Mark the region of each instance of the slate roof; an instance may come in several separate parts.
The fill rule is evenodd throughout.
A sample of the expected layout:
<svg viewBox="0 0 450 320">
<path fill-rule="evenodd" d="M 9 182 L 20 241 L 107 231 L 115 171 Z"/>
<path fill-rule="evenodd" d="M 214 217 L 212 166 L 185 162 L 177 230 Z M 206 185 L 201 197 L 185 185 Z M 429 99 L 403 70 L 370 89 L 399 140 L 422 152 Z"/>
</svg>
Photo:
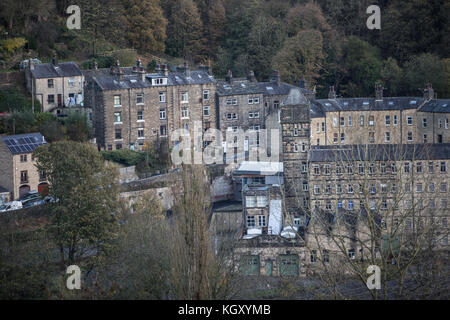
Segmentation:
<svg viewBox="0 0 450 320">
<path fill-rule="evenodd" d="M 282 82 L 278 85 L 277 83 L 273 82 L 251 82 L 244 78 L 238 78 L 233 80 L 231 84 L 224 80 L 217 80 L 217 92 L 219 96 L 225 96 L 240 95 L 253 94 L 276 95 L 288 95 L 291 88 L 296 88 L 300 89 L 304 93 L 312 93 L 311 91 L 303 88 L 300 88 L 290 84 Z"/>
<path fill-rule="evenodd" d="M 345 111 L 371 111 L 396 110 L 419 109 L 422 111 L 433 112 L 450 112 L 450 100 L 446 99 L 434 99 L 427 102 L 423 97 L 387 97 L 377 101 L 375 98 L 349 98 L 327 99 L 319 99 L 311 101 L 311 118 L 324 117 L 326 112 Z"/>
<path fill-rule="evenodd" d="M 450 159 L 450 143 L 444 144 L 396 144 L 364 145 L 329 146 L 313 146 L 310 151 L 310 161 L 315 162 L 355 161 L 384 161 L 407 160 L 446 160 Z"/>
<path fill-rule="evenodd" d="M 224 200 L 226 201 L 222 201 L 214 203 L 212 207 L 212 211 L 215 212 L 227 212 L 242 211 L 242 201 L 228 200 Z"/>
<path fill-rule="evenodd" d="M 166 86 L 164 85 L 152 85 L 151 79 L 156 78 L 165 78 L 164 74 L 160 73 L 145 74 L 145 81 L 141 81 L 140 75 L 132 72 L 132 68 L 121 68 L 123 72 L 122 80 L 119 80 L 119 77 L 110 73 L 110 69 L 89 70 L 85 72 L 86 76 L 93 79 L 99 86 L 103 90 L 116 90 L 138 88 L 144 88 L 156 86 Z M 215 83 L 214 77 L 209 75 L 206 71 L 198 70 L 192 70 L 189 77 L 186 76 L 184 72 L 169 72 L 167 79 L 167 85 L 170 86 L 188 85 L 197 84 L 210 84 Z"/>
<path fill-rule="evenodd" d="M 83 74 L 81 70 L 76 63 L 72 62 L 64 62 L 56 64 L 56 66 L 51 63 L 40 64 L 36 64 L 31 72 L 35 78 L 50 78 L 67 77 L 82 76 Z"/>
<path fill-rule="evenodd" d="M 28 133 L 26 134 L 15 135 L 9 136 L 1 136 L 2 140 L 8 148 L 12 154 L 20 154 L 31 153 L 37 148 L 47 143 L 44 138 L 40 133 Z"/>
</svg>

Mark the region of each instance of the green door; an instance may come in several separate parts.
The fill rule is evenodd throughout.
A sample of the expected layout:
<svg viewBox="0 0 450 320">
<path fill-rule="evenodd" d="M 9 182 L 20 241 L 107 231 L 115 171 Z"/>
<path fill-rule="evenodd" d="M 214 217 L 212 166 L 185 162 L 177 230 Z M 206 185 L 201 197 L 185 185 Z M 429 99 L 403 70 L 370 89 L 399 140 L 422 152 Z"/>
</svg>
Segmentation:
<svg viewBox="0 0 450 320">
<path fill-rule="evenodd" d="M 280 276 L 298 276 L 299 274 L 299 259 L 298 255 L 280 255 L 278 258 L 279 272 Z"/>
<path fill-rule="evenodd" d="M 259 275 L 260 273 L 260 259 L 258 255 L 245 255 L 241 257 L 240 270 L 242 275 Z"/>
<path fill-rule="evenodd" d="M 272 276 L 273 266 L 273 261 L 271 260 L 267 260 L 266 263 L 266 275 L 268 276 Z"/>
</svg>

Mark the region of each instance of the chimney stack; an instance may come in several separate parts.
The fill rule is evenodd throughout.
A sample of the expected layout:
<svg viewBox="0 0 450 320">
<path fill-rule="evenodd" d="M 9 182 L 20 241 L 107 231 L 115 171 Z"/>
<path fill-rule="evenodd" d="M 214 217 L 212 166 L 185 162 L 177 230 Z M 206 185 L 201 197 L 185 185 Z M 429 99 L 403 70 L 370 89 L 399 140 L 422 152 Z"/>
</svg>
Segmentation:
<svg viewBox="0 0 450 320">
<path fill-rule="evenodd" d="M 251 82 L 257 82 L 256 78 L 254 74 L 254 71 L 252 70 L 250 70 L 247 76 L 247 79 Z"/>
<path fill-rule="evenodd" d="M 336 94 L 334 86 L 330 86 L 328 95 L 328 99 L 336 99 Z"/>
<path fill-rule="evenodd" d="M 225 79 L 229 84 L 232 84 L 232 80 L 233 76 L 232 75 L 232 71 L 230 70 L 228 70 L 228 73 Z"/>
<path fill-rule="evenodd" d="M 53 54 L 52 60 L 52 64 L 55 66 L 57 66 L 57 56 L 55 51 Z"/>
<path fill-rule="evenodd" d="M 303 78 L 298 81 L 298 87 L 303 89 L 307 89 L 307 82 L 304 76 L 301 77 Z"/>
<path fill-rule="evenodd" d="M 32 58 L 31 59 L 30 57 L 28 66 L 30 70 L 34 70 L 34 62 Z"/>
<path fill-rule="evenodd" d="M 163 64 L 162 66 L 163 72 L 165 77 L 168 77 L 168 68 L 167 64 Z"/>
<path fill-rule="evenodd" d="M 186 77 L 190 77 L 190 70 L 189 65 L 187 61 L 185 61 L 184 64 L 184 72 Z"/>
<path fill-rule="evenodd" d="M 427 100 L 435 99 L 434 98 L 435 94 L 434 92 L 434 88 L 433 90 L 432 85 L 431 83 L 427 83 L 425 86 L 424 94 L 424 98 Z"/>
<path fill-rule="evenodd" d="M 208 59 L 208 74 L 211 75 L 212 75 L 211 61 L 212 60 Z"/>
<path fill-rule="evenodd" d="M 383 88 L 382 84 L 379 83 L 375 85 L 376 93 L 375 91 L 376 95 L 376 100 L 383 100 L 383 92 L 384 88 Z"/>
<path fill-rule="evenodd" d="M 93 64 L 94 70 L 98 70 L 98 64 L 96 60 L 97 59 L 94 59 Z"/>
<path fill-rule="evenodd" d="M 280 84 L 280 77 L 279 70 L 274 70 L 271 77 L 270 82 L 275 83 L 278 85 Z"/>
</svg>

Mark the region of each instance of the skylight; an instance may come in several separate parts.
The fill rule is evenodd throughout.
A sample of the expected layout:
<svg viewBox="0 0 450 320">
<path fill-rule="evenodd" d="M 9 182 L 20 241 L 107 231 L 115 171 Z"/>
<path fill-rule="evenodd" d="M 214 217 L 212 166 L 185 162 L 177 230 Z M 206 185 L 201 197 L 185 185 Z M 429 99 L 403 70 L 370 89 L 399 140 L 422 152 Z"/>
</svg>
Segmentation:
<svg viewBox="0 0 450 320">
<path fill-rule="evenodd" d="M 369 102 L 368 101 L 364 101 L 363 104 L 364 105 L 369 105 Z"/>
<path fill-rule="evenodd" d="M 412 100 L 411 99 L 410 104 L 415 104 L 418 102 L 416 100 Z"/>
<path fill-rule="evenodd" d="M 392 105 L 395 103 L 393 101 L 388 101 L 390 102 L 387 104 Z"/>
<path fill-rule="evenodd" d="M 266 87 L 267 90 L 273 90 L 273 87 Z"/>
</svg>

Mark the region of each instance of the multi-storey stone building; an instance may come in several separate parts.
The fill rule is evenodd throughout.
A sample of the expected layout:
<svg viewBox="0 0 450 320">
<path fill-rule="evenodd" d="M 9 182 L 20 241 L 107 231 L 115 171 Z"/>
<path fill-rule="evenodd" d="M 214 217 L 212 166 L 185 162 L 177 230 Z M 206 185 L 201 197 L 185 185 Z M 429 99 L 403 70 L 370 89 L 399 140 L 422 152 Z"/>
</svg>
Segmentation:
<svg viewBox="0 0 450 320">
<path fill-rule="evenodd" d="M 314 98 L 314 93 L 306 88 L 306 82 L 301 80 L 298 87 L 285 83 L 281 82 L 279 73 L 276 69 L 270 78 L 268 82 L 257 82 L 251 70 L 246 78 L 233 78 L 230 70 L 225 80 L 218 81 L 217 86 L 217 97 L 216 101 L 217 115 L 217 128 L 220 129 L 225 142 L 227 132 L 237 132 L 241 130 L 245 132 L 249 130 L 259 132 L 260 129 L 267 129 L 269 132 L 266 137 L 260 138 L 267 142 L 271 141 L 270 134 L 270 129 L 275 129 L 281 131 L 280 122 L 280 104 L 288 95 L 291 89 L 298 88 L 303 94 L 309 98 Z M 258 146 L 260 141 L 259 137 L 255 143 L 247 134 L 244 138 L 249 141 L 245 143 L 244 149 L 246 151 L 254 145 Z M 224 152 L 237 147 L 230 141 L 227 146 L 224 142 Z M 281 133 L 279 143 L 281 146 Z"/>
<path fill-rule="evenodd" d="M 24 134 L 9 136 L 2 136 L 0 140 L 0 186 L 6 189 L 12 195 L 8 198 L 13 200 L 18 199 L 29 192 L 36 190 L 45 193 L 48 185 L 45 175 L 40 174 L 35 166 L 36 162 L 33 156 L 33 151 L 38 147 L 46 143 L 44 137 L 39 133 Z"/>
<path fill-rule="evenodd" d="M 136 65 L 132 68 L 121 68 L 119 62 L 110 69 L 96 69 L 86 72 L 86 92 L 85 105 L 93 108 L 93 119 L 98 147 L 102 149 L 112 150 L 124 148 L 142 149 L 145 143 L 153 142 L 161 138 L 170 138 L 170 134 L 177 129 L 186 129 L 193 133 L 195 123 L 199 123 L 197 130 L 205 131 L 216 126 L 215 101 L 215 80 L 206 67 L 201 70 L 191 71 L 187 64 L 176 72 L 169 72 L 167 65 L 158 66 L 155 73 L 147 74 L 138 60 Z"/>
<path fill-rule="evenodd" d="M 59 63 L 54 55 L 52 63 L 38 64 L 34 64 L 33 60 L 28 60 L 30 61 L 26 70 L 27 89 L 31 93 L 33 98 L 39 101 L 42 107 L 42 112 L 56 112 L 64 107 L 79 106 L 83 104 L 84 80 L 84 76 L 81 70 L 75 62 L 67 62 Z"/>
<path fill-rule="evenodd" d="M 383 97 L 381 87 L 377 85 L 375 98 L 337 98 L 333 87 L 330 88 L 328 99 L 311 100 L 311 145 L 367 144 L 387 144 L 450 143 L 449 123 L 450 119 L 450 99 L 435 99 L 432 86 L 428 84 L 423 97 L 401 97 L 397 98 Z"/>
</svg>

